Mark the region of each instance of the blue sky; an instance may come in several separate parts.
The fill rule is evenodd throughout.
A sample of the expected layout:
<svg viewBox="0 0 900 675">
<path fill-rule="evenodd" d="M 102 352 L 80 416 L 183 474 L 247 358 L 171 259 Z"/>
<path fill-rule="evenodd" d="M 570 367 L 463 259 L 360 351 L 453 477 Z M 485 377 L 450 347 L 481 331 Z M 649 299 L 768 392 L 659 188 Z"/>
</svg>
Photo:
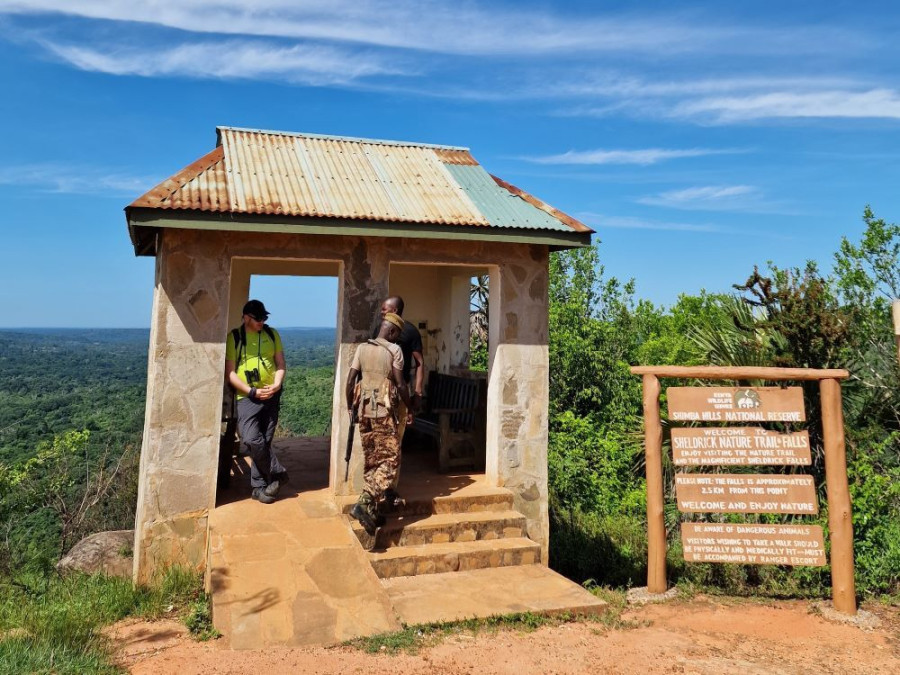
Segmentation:
<svg viewBox="0 0 900 675">
<path fill-rule="evenodd" d="M 607 274 L 636 280 L 638 296 L 669 305 L 680 292 L 724 291 L 770 259 L 782 267 L 816 259 L 828 270 L 841 237 L 858 238 L 865 204 L 889 222 L 900 221 L 900 9 L 888 2 L 627 3 L 623 2 L 447 2 L 352 0 L 199 0 L 116 2 L 108 0 L 0 0 L 0 201 L 0 280 L 1 326 L 149 326 L 154 260 L 133 257 L 122 209 L 134 198 L 214 147 L 216 124 L 468 146 L 485 168 L 597 229 Z M 258 280 L 252 290 L 270 302 L 275 325 L 328 325 L 334 322 L 334 282 Z"/>
</svg>

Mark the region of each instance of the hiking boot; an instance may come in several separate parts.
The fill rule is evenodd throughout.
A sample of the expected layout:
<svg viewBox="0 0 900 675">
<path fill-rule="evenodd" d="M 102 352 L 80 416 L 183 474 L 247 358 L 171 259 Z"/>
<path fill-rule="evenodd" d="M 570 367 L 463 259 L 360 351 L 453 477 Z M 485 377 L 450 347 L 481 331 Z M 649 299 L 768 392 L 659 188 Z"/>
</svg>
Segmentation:
<svg viewBox="0 0 900 675">
<path fill-rule="evenodd" d="M 276 474 L 277 477 L 264 489 L 266 495 L 272 497 L 276 497 L 281 487 L 289 482 L 288 474 L 285 471 L 284 473 Z"/>
<path fill-rule="evenodd" d="M 251 495 L 253 499 L 258 501 L 264 504 L 270 504 L 276 501 L 274 497 L 267 494 L 265 489 L 261 487 L 253 488 Z"/>
<path fill-rule="evenodd" d="M 379 505 L 379 513 L 383 514 L 390 514 L 395 512 L 405 506 L 405 501 L 393 488 L 389 488 L 384 491 L 383 498 Z"/>
<path fill-rule="evenodd" d="M 374 536 L 377 530 L 377 525 L 376 521 L 360 503 L 356 503 L 352 508 L 349 515 L 359 522 L 370 536 Z"/>
</svg>

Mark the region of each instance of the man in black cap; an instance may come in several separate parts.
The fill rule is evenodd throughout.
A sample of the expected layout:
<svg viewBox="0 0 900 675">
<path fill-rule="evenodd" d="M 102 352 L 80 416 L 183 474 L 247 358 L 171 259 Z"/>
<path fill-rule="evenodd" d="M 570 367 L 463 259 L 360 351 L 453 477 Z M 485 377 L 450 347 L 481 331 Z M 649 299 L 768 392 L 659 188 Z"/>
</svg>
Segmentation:
<svg viewBox="0 0 900 675">
<path fill-rule="evenodd" d="M 288 477 L 271 446 L 278 419 L 280 398 L 286 367 L 281 339 L 277 331 L 265 323 L 269 314 L 261 301 L 252 299 L 243 307 L 242 326 L 231 331 L 226 343 L 226 379 L 235 392 L 238 428 L 242 442 L 249 448 L 251 460 L 251 477 L 252 497 L 264 504 L 272 503 Z"/>
</svg>

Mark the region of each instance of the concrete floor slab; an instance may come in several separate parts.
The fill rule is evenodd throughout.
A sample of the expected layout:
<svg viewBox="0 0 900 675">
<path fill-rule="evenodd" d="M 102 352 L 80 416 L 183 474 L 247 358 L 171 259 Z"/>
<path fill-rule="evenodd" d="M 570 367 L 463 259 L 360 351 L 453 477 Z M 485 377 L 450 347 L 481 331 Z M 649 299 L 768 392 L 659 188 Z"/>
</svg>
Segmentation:
<svg viewBox="0 0 900 675">
<path fill-rule="evenodd" d="M 265 505 L 251 499 L 246 460 L 235 464 L 231 487 L 219 493 L 217 507 L 210 516 L 210 541 L 209 562 L 214 626 L 224 634 L 226 643 L 233 649 L 250 649 L 276 645 L 292 646 L 337 643 L 351 638 L 396 630 L 400 627 L 388 599 L 348 523 L 335 504 L 327 485 L 328 439 L 277 439 L 275 448 L 291 477 L 274 504 Z"/>
<path fill-rule="evenodd" d="M 379 580 L 343 512 L 351 501 L 334 497 L 328 487 L 328 439 L 276 439 L 276 448 L 291 477 L 274 504 L 264 505 L 250 498 L 248 462 L 236 462 L 231 487 L 218 494 L 217 507 L 210 515 L 209 578 L 215 627 L 224 634 L 224 646 L 235 649 L 332 644 L 356 637 L 399 630 L 402 625 L 519 612 L 597 611 L 604 604 L 576 585 L 538 564 Z M 415 513 L 438 513 L 494 511 L 502 515 L 510 508 L 511 492 L 487 485 L 483 474 L 437 474 L 433 456 L 412 454 L 404 459 L 399 489 Z M 498 556 L 511 539 L 488 542 Z M 422 516 L 419 521 L 440 523 L 451 516 Z"/>
<path fill-rule="evenodd" d="M 381 580 L 402 623 L 409 625 L 486 617 L 494 615 L 527 612 L 546 614 L 569 612 L 580 614 L 602 613 L 607 604 L 581 587 L 544 566 L 536 564 L 532 565 L 493 568 L 417 576 L 399 577 Z"/>
</svg>

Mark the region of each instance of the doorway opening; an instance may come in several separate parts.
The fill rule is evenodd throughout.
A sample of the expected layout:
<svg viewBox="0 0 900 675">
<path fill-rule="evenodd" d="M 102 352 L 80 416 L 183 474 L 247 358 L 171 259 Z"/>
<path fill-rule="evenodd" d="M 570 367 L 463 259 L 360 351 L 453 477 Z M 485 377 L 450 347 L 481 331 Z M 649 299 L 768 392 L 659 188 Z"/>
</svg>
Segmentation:
<svg viewBox="0 0 900 675">
<path fill-rule="evenodd" d="M 402 296 L 405 303 L 404 318 L 418 328 L 422 338 L 425 377 L 421 409 L 403 441 L 404 466 L 413 465 L 426 472 L 453 473 L 461 471 L 483 473 L 485 466 L 485 440 L 490 337 L 487 300 L 491 268 L 482 267 L 433 264 L 391 264 L 389 294 Z M 480 282 L 479 288 L 473 287 L 473 279 Z M 473 339 L 478 321 L 477 339 Z M 480 350 L 473 354 L 473 344 Z M 475 308 L 476 295 L 480 304 Z"/>
<path fill-rule="evenodd" d="M 266 324 L 275 330 L 283 350 L 286 366 L 271 450 L 288 476 L 287 481 L 281 480 L 277 498 L 286 498 L 303 492 L 328 489 L 330 448 L 337 342 L 338 284 L 340 266 L 338 262 L 240 259 L 233 261 L 229 319 L 231 329 L 242 325 L 242 308 L 248 299 L 261 299 L 270 315 Z M 241 441 L 239 432 L 234 453 L 219 459 L 230 464 L 224 469 L 221 465 L 217 505 L 250 498 L 252 490 L 250 480 L 251 467 L 248 447 Z M 235 418 L 233 391 L 227 384 L 223 400 L 223 419 Z"/>
</svg>

